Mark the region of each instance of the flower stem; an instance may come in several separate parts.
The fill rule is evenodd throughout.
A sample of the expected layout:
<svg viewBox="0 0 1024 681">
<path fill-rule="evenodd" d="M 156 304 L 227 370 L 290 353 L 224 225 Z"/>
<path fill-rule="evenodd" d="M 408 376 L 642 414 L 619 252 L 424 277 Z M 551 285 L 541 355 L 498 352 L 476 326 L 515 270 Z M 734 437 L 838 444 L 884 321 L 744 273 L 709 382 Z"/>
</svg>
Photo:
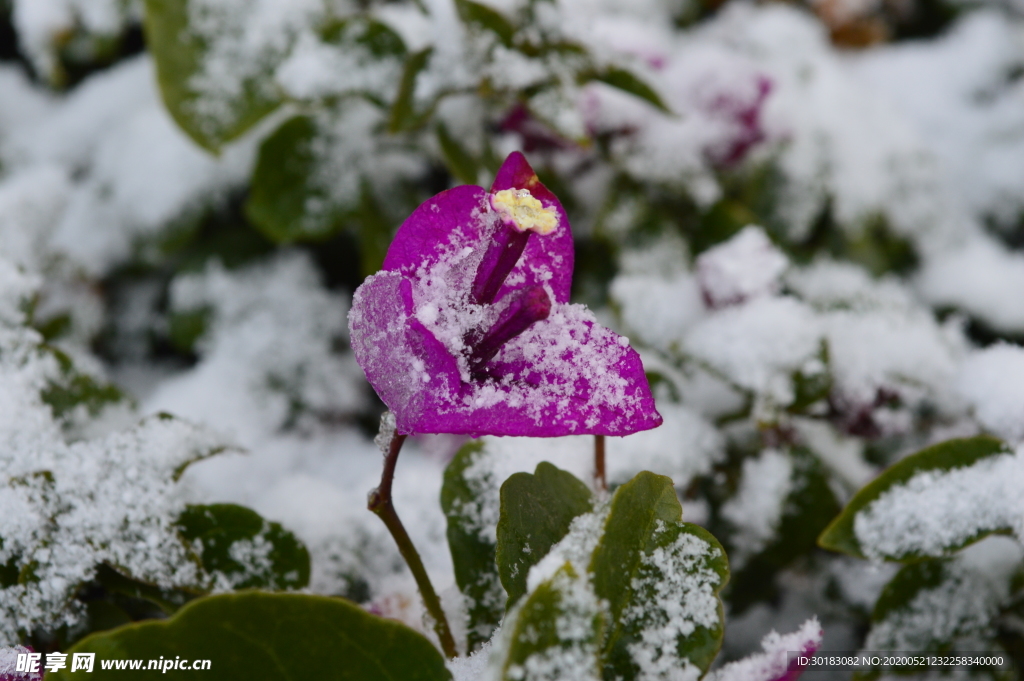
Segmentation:
<svg viewBox="0 0 1024 681">
<path fill-rule="evenodd" d="M 444 653 L 450 659 L 458 655 L 453 637 L 439 598 L 430 581 L 421 559 L 395 510 L 392 500 L 392 483 L 399 453 L 407 436 L 395 434 L 391 439 L 385 459 L 380 486 L 371 492 L 368 499 L 368 509 L 380 517 L 393 537 L 403 558 L 413 574 L 426 609 L 434 621 L 434 628 Z"/>
<path fill-rule="evenodd" d="M 595 446 L 594 450 L 595 456 L 595 480 L 597 488 L 604 491 L 608 490 L 606 475 L 605 452 L 605 435 L 595 435 Z"/>
</svg>

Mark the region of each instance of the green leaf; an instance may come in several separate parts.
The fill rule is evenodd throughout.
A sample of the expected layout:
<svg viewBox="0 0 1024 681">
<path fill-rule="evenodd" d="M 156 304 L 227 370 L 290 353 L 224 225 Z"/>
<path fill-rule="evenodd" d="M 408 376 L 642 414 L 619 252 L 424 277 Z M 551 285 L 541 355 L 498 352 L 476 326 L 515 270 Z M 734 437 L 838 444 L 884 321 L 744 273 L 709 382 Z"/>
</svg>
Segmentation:
<svg viewBox="0 0 1024 681">
<path fill-rule="evenodd" d="M 497 548 L 496 557 L 501 583 L 508 595 L 507 607 L 511 608 L 527 591 L 527 578 L 530 568 L 538 563 L 567 533 L 573 518 L 592 510 L 592 496 L 588 487 L 572 475 L 546 462 L 541 462 L 536 468 L 534 474 L 518 473 L 511 476 L 502 484 L 500 492 L 500 513 L 497 528 Z"/>
<path fill-rule="evenodd" d="M 488 490 L 481 489 L 483 482 L 476 478 L 468 478 L 465 473 L 482 454 L 484 442 L 477 440 L 468 443 L 461 448 L 446 468 L 441 493 L 441 504 L 447 520 L 447 537 L 453 562 L 456 583 L 467 601 L 467 635 L 468 649 L 472 651 L 490 639 L 504 615 L 505 593 L 501 586 L 496 563 L 496 543 L 484 534 L 482 503 L 486 503 L 483 499 Z"/>
<path fill-rule="evenodd" d="M 318 131 L 316 122 L 310 116 L 300 115 L 288 120 L 262 143 L 253 175 L 249 195 L 245 205 L 246 215 L 261 232 L 277 243 L 326 239 L 335 234 L 343 225 L 342 218 L 345 212 L 352 210 L 355 206 L 338 206 L 326 188 L 315 180 L 320 161 L 315 150 Z"/>
<path fill-rule="evenodd" d="M 202 306 L 198 308 L 175 312 L 170 315 L 168 321 L 168 337 L 171 344 L 179 351 L 189 353 L 194 352 L 196 343 L 204 334 L 209 327 L 213 314 L 213 309 L 209 306 Z"/>
<path fill-rule="evenodd" d="M 597 596 L 607 602 L 611 626 L 603 648 L 605 678 L 636 678 L 639 668 L 636 655 L 654 655 L 662 664 L 680 667 L 692 664 L 705 672 L 721 647 L 724 631 L 723 607 L 718 594 L 728 581 L 729 574 L 726 554 L 716 538 L 699 526 L 682 522 L 682 510 L 670 478 L 644 471 L 615 491 L 602 537 L 593 554 L 589 568 Z"/>
<path fill-rule="evenodd" d="M 1014 567 L 1019 563 L 1020 550 L 1007 540 L 1002 540 L 1011 547 L 1008 551 L 1001 550 L 998 543 L 979 548 L 983 552 L 969 561 L 961 557 L 928 559 L 902 567 L 883 589 L 871 614 L 871 628 L 864 643 L 865 649 L 874 651 L 942 654 L 956 651 L 1001 652 L 995 638 L 995 621 L 1005 606 Z M 905 667 L 893 670 L 898 676 L 922 671 L 923 667 Z"/>
<path fill-rule="evenodd" d="M 130 577 L 111 565 L 104 563 L 97 566 L 95 579 L 109 594 L 119 594 L 126 597 L 147 602 L 156 606 L 165 614 L 172 614 L 188 602 L 204 594 L 200 592 L 181 588 L 163 588 L 157 585 Z"/>
<path fill-rule="evenodd" d="M 438 140 L 445 163 L 454 177 L 464 184 L 474 184 L 478 181 L 479 165 L 473 157 L 449 132 L 444 123 L 439 122 L 436 128 Z"/>
<path fill-rule="evenodd" d="M 600 672 L 600 646 L 604 625 L 600 604 L 584 579 L 577 575 L 570 564 L 566 563 L 550 578 L 539 585 L 509 613 L 502 638 L 498 645 L 504 657 L 501 667 L 502 681 L 531 681 L 535 679 L 588 678 L 598 677 Z M 531 673 L 532 668 L 544 670 L 539 674 Z M 591 670 L 590 676 L 584 671 L 588 666 Z"/>
<path fill-rule="evenodd" d="M 419 74 L 426 66 L 433 49 L 428 47 L 413 53 L 407 57 L 398 91 L 392 106 L 388 129 L 391 134 L 414 128 L 421 123 L 420 117 L 416 114 L 414 102 L 416 81 Z"/>
<path fill-rule="evenodd" d="M 515 26 L 499 12 L 491 8 L 471 0 L 456 0 L 456 6 L 460 17 L 464 23 L 472 23 L 493 32 L 506 47 L 511 47 L 516 31 Z"/>
<path fill-rule="evenodd" d="M 41 394 L 42 401 L 50 406 L 54 416 L 59 419 L 71 416 L 74 409 L 80 405 L 84 406 L 90 415 L 96 416 L 108 406 L 127 400 L 126 396 L 114 385 L 101 382 L 90 376 L 79 372 L 68 355 L 56 347 L 49 345 L 42 345 L 40 350 L 53 356 L 61 370 L 59 379 L 51 380 Z"/>
<path fill-rule="evenodd" d="M 226 13 L 214 18 L 223 22 L 214 36 L 204 35 L 190 24 L 190 0 L 146 0 L 144 21 L 147 47 L 155 62 L 158 83 L 164 102 L 173 118 L 183 130 L 201 146 L 216 153 L 223 144 L 241 135 L 281 104 L 283 98 L 272 84 L 272 73 L 284 55 L 268 50 L 253 55 L 253 60 L 226 65 L 227 78 L 235 78 L 238 82 L 224 83 L 220 91 L 213 91 L 200 85 L 208 61 L 218 39 L 230 40 L 244 25 L 240 14 L 231 21 Z"/>
<path fill-rule="evenodd" d="M 644 100 L 665 113 L 672 113 L 655 90 L 634 74 L 624 69 L 611 67 L 605 70 L 589 74 L 584 81 L 595 80 L 600 81 Z"/>
<path fill-rule="evenodd" d="M 969 466 L 985 458 L 1008 452 L 1004 442 L 989 436 L 978 436 L 973 438 L 950 440 L 927 448 L 903 459 L 887 469 L 877 478 L 860 490 L 818 538 L 818 544 L 824 548 L 863 558 L 866 556 L 854 531 L 854 525 L 857 514 L 868 507 L 889 490 L 905 483 L 918 474 L 931 471 L 939 473 Z M 997 531 L 1001 528 L 985 528 L 976 535 L 957 545 L 946 547 L 946 551 L 954 551 Z M 914 560 L 921 557 L 910 553 L 885 558 L 900 561 Z"/>
<path fill-rule="evenodd" d="M 85 638 L 66 653 L 89 652 L 97 654 L 93 672 L 71 672 L 67 667 L 46 679 L 116 679 L 126 676 L 123 670 L 103 670 L 101 662 L 117 660 L 166 660 L 211 660 L 206 674 L 221 681 L 249 681 L 270 678 L 292 681 L 315 679 L 326 681 L 443 681 L 451 679 L 442 656 L 427 639 L 400 623 L 375 616 L 342 599 L 307 595 L 248 592 L 213 596 L 191 602 L 170 619 L 133 624 Z M 197 671 L 144 669 L 130 673 L 133 679 L 196 679 Z"/>
<path fill-rule="evenodd" d="M 310 573 L 310 559 L 307 549 L 293 534 L 284 529 L 277 523 L 265 521 L 259 514 L 247 508 L 233 504 L 189 505 L 176 522 L 182 537 L 192 545 L 201 547 L 200 557 L 204 568 L 208 573 L 221 575 L 232 588 L 298 589 L 308 585 Z"/>
</svg>

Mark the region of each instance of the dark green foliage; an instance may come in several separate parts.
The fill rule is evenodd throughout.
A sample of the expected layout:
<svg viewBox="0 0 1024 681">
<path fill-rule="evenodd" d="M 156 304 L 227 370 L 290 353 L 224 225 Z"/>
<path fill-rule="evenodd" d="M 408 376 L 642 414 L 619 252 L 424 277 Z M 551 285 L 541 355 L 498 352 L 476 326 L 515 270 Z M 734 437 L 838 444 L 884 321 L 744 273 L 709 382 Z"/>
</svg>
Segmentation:
<svg viewBox="0 0 1024 681">
<path fill-rule="evenodd" d="M 373 615 L 342 599 L 305 595 L 249 592 L 208 597 L 195 601 L 167 620 L 129 625 L 84 639 L 67 652 L 96 652 L 97 660 L 93 673 L 71 672 L 67 668 L 49 677 L 57 679 L 88 678 L 121 678 L 125 671 L 102 670 L 98 660 L 153 659 L 211 660 L 207 673 L 225 681 L 248 681 L 261 678 L 288 680 L 322 679 L 326 681 L 445 681 L 451 678 L 440 654 L 429 641 L 402 624 Z M 130 673 L 140 679 L 196 678 L 196 670 L 142 670 Z"/>
</svg>

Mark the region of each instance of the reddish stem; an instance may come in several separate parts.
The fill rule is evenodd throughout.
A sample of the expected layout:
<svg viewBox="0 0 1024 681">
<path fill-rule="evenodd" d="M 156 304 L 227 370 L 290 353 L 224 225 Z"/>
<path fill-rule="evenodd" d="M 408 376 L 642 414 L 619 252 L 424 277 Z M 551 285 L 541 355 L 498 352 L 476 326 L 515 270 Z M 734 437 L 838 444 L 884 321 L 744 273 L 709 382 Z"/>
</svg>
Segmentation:
<svg viewBox="0 0 1024 681">
<path fill-rule="evenodd" d="M 395 541 L 403 558 L 413 574 L 426 609 L 434 621 L 434 628 L 444 653 L 450 659 L 458 655 L 453 637 L 439 598 L 431 582 L 420 557 L 395 510 L 392 500 L 392 483 L 399 453 L 407 436 L 395 434 L 391 439 L 385 459 L 381 482 L 378 488 L 372 491 L 368 498 L 368 509 L 378 515 L 385 524 Z"/>
</svg>

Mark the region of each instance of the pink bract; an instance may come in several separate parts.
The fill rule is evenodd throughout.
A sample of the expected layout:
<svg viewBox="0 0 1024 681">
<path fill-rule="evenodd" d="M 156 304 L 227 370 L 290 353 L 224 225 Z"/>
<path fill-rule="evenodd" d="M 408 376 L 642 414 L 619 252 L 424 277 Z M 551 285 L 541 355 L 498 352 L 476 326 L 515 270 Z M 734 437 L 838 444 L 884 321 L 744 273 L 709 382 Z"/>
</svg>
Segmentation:
<svg viewBox="0 0 1024 681">
<path fill-rule="evenodd" d="M 625 435 L 661 424 L 640 359 L 626 339 L 599 325 L 587 307 L 568 303 L 573 269 L 573 241 L 568 220 L 558 199 L 542 184 L 522 154 L 512 153 L 500 169 L 490 192 L 475 186 L 461 186 L 441 193 L 420 205 L 400 227 L 386 257 L 382 271 L 370 277 L 357 289 L 349 317 L 353 353 L 373 387 L 395 416 L 399 433 L 450 433 L 553 437 L 574 434 Z M 493 297 L 471 295 L 478 272 L 494 271 L 495 244 L 522 238 L 492 205 L 492 196 L 503 190 L 525 190 L 558 220 L 550 233 L 530 233 L 514 268 L 494 277 Z M 500 343 L 496 353 L 479 351 L 481 343 Z"/>
</svg>

